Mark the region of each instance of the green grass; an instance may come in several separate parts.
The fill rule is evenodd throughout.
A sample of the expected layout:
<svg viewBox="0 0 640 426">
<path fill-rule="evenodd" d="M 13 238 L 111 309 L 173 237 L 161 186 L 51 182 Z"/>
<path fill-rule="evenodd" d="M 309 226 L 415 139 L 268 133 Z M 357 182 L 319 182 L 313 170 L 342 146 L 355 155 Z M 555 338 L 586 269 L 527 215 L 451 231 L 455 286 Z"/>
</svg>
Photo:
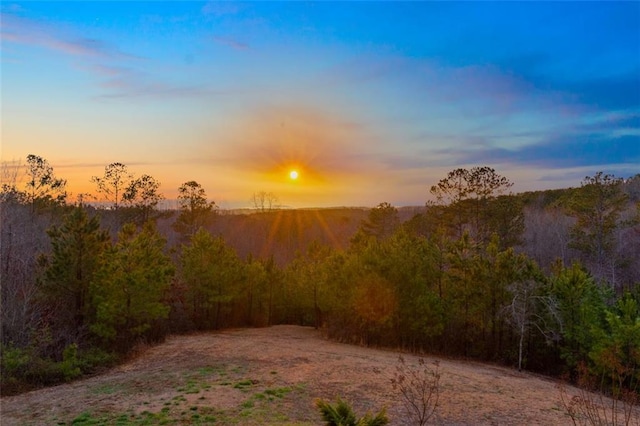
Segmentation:
<svg viewBox="0 0 640 426">
<path fill-rule="evenodd" d="M 293 392 L 304 392 L 304 385 L 265 388 L 258 380 L 243 376 L 245 368 L 235 365 L 209 365 L 177 374 L 173 383 L 175 394 L 167 399 L 143 401 L 138 408 L 146 410 L 138 414 L 134 411 L 108 413 L 86 411 L 76 416 L 71 422 L 67 420 L 58 424 L 83 426 L 88 425 L 107 425 L 126 426 L 174 424 L 203 425 L 219 424 L 237 425 L 249 422 L 259 424 L 292 424 L 281 401 Z M 230 386 L 248 395 L 246 399 L 239 399 L 236 406 L 221 410 L 207 405 L 210 400 L 204 392 L 219 390 L 221 386 Z M 90 391 L 95 394 L 108 395 L 126 393 L 131 390 L 127 385 L 118 383 L 98 385 Z M 158 411 L 152 412 L 151 407 L 155 404 L 160 404 Z M 271 370 L 270 374 L 274 375 L 278 373 Z M 201 394 L 194 397 L 188 397 L 194 394 Z"/>
<path fill-rule="evenodd" d="M 109 384 L 105 384 L 94 387 L 89 391 L 93 394 L 100 395 L 109 395 L 121 392 L 126 388 L 121 384 L 111 383 Z"/>
<path fill-rule="evenodd" d="M 103 425 L 128 426 L 135 426 L 167 424 L 184 424 L 203 425 L 216 423 L 218 419 L 216 410 L 208 407 L 192 407 L 188 410 L 184 410 L 179 413 L 172 413 L 167 409 L 163 408 L 159 413 L 153 413 L 146 411 L 136 415 L 132 413 L 108 414 L 100 414 L 84 412 L 72 420 L 71 425 L 76 426 Z"/>
<path fill-rule="evenodd" d="M 250 379 L 244 379 L 237 382 L 233 385 L 233 388 L 240 389 L 240 390 L 245 391 L 249 388 L 253 386 L 253 385 L 258 382 Z"/>
</svg>

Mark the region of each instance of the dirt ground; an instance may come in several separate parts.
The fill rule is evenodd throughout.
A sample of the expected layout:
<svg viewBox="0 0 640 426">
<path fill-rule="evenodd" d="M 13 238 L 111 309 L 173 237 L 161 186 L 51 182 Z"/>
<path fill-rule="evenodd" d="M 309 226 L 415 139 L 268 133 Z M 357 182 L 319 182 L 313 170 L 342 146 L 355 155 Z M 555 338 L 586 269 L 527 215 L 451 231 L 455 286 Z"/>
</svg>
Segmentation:
<svg viewBox="0 0 640 426">
<path fill-rule="evenodd" d="M 282 424 L 311 425 L 322 424 L 313 402 L 319 398 L 334 400 L 338 395 L 351 403 L 359 415 L 386 407 L 392 425 L 410 424 L 398 393 L 390 386 L 398 361 L 398 353 L 342 344 L 326 340 L 315 329 L 293 326 L 277 326 L 268 328 L 236 330 L 171 337 L 163 344 L 149 348 L 133 360 L 117 367 L 105 374 L 72 383 L 0 399 L 1 425 L 110 424 Z M 564 425 L 572 423 L 561 406 L 557 381 L 505 368 L 470 362 L 439 360 L 441 395 L 432 423 L 451 425 Z M 408 365 L 418 365 L 418 356 L 404 355 Z M 425 358 L 427 365 L 432 367 L 436 358 Z M 576 389 L 568 388 L 569 395 L 577 393 Z"/>
</svg>

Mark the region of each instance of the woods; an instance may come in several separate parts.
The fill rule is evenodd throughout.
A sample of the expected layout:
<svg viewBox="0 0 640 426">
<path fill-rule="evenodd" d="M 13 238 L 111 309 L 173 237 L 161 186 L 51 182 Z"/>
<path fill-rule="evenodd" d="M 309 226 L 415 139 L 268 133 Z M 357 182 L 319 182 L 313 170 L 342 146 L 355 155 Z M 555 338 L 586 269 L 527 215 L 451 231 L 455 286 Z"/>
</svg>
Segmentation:
<svg viewBox="0 0 640 426">
<path fill-rule="evenodd" d="M 106 167 L 104 178 L 93 178 L 114 208 L 97 208 L 83 202 L 69 203 L 46 160 L 30 155 L 27 184 L 3 183 L 0 262 L 2 269 L 2 390 L 9 393 L 76 377 L 125 356 L 137 343 L 158 341 L 168 334 L 230 327 L 293 324 L 315 326 L 338 341 L 489 361 L 595 384 L 616 395 L 637 390 L 640 373 L 640 199 L 637 191 L 640 175 L 625 180 L 600 173 L 586 178 L 580 188 L 519 194 L 508 193 L 513 183 L 489 167 L 456 170 L 430 189 L 436 200 L 411 215 L 385 202 L 368 209 L 286 210 L 257 208 L 253 213 L 229 214 L 219 211 L 196 181 L 187 181 L 179 190 L 180 210 L 159 212 L 160 183 L 146 174 L 136 180 L 120 162 Z"/>
</svg>

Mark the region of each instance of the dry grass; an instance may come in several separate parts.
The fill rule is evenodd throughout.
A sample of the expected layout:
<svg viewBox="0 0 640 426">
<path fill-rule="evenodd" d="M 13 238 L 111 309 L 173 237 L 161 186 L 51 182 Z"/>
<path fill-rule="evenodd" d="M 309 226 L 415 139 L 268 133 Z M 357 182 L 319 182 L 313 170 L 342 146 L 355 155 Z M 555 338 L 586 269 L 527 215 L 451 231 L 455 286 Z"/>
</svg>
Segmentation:
<svg viewBox="0 0 640 426">
<path fill-rule="evenodd" d="M 401 397 L 390 385 L 398 362 L 397 352 L 358 347 L 327 341 L 314 329 L 292 326 L 269 327 L 170 337 L 164 344 L 149 348 L 142 354 L 105 374 L 68 384 L 1 399 L 1 425 L 48 425 L 86 418 L 115 423 L 117 419 L 127 419 L 134 424 L 144 424 L 145 419 L 163 419 L 182 424 L 263 424 L 290 424 L 309 425 L 322 424 L 313 401 L 319 398 L 332 400 L 339 396 L 350 402 L 357 412 L 377 411 L 385 406 L 392 425 L 410 424 L 403 417 L 405 413 Z M 437 409 L 431 420 L 438 424 L 531 424 L 564 425 L 572 423 L 561 404 L 556 381 L 505 368 L 470 362 L 439 360 L 440 392 Z M 418 366 L 419 357 L 404 354 L 406 364 Z M 427 363 L 432 364 L 436 358 L 424 358 Z M 568 387 L 568 395 L 578 391 Z"/>
</svg>

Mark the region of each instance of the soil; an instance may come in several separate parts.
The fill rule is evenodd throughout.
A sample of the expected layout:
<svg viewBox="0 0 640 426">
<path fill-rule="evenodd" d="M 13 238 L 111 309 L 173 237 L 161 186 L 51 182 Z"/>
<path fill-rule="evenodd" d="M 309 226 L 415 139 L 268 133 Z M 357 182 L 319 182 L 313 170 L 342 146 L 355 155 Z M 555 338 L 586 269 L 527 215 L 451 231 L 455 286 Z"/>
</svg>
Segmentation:
<svg viewBox="0 0 640 426">
<path fill-rule="evenodd" d="M 146 349 L 134 359 L 103 374 L 75 382 L 0 399 L 0 417 L 2 425 L 106 424 L 283 424 L 310 425 L 323 424 L 314 403 L 319 398 L 335 401 L 338 396 L 352 404 L 359 415 L 386 407 L 392 425 L 412 424 L 398 391 L 390 384 L 399 363 L 399 352 L 367 348 L 337 343 L 323 338 L 321 333 L 311 328 L 292 326 L 276 326 L 267 328 L 234 330 L 170 337 L 165 343 Z M 564 425 L 573 423 L 562 405 L 557 381 L 511 369 L 478 363 L 423 357 L 427 368 L 440 371 L 439 401 L 430 423 L 453 425 L 484 425 L 527 424 Z M 420 368 L 418 356 L 403 354 L 406 365 L 413 369 Z M 565 387 L 570 396 L 578 394 L 577 388 Z M 634 416 L 640 420 L 640 410 L 635 406 Z"/>
</svg>

